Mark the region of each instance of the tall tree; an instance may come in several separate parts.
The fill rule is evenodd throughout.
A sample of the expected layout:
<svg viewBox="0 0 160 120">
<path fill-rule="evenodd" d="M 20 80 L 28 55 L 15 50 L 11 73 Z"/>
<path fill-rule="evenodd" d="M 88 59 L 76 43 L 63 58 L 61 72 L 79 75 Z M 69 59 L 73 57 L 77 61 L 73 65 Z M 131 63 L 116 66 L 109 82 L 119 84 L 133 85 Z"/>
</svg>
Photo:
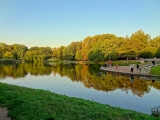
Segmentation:
<svg viewBox="0 0 160 120">
<path fill-rule="evenodd" d="M 160 46 L 160 36 L 156 37 L 151 40 L 150 39 L 150 43 L 149 41 L 151 47 L 159 48 Z"/>
<path fill-rule="evenodd" d="M 8 45 L 4 43 L 0 43 L 2 54 L 3 55 L 7 52 L 9 52 L 8 47 Z"/>
<path fill-rule="evenodd" d="M 13 59 L 14 57 L 11 52 L 6 52 L 3 56 L 4 59 Z"/>
<path fill-rule="evenodd" d="M 4 58 L 3 57 L 2 51 L 2 47 L 0 45 L 0 59 Z"/>
<path fill-rule="evenodd" d="M 76 42 L 76 47 L 75 60 L 82 60 L 82 56 L 81 52 L 82 46 L 82 42 Z"/>
<path fill-rule="evenodd" d="M 87 60 L 87 57 L 90 49 L 91 43 L 92 41 L 90 36 L 88 37 L 87 37 L 83 40 L 82 45 L 82 51 L 81 49 L 83 60 Z"/>
<path fill-rule="evenodd" d="M 24 45 L 18 44 L 13 44 L 12 47 L 13 47 L 12 54 L 14 55 L 15 59 L 23 59 L 25 54 L 28 49 L 29 48 Z"/>
<path fill-rule="evenodd" d="M 156 54 L 154 55 L 158 58 L 160 58 L 160 46 L 157 50 Z"/>
<path fill-rule="evenodd" d="M 55 61 L 57 58 L 57 54 L 58 48 L 54 47 L 52 50 L 52 56 L 54 59 Z"/>
<path fill-rule="evenodd" d="M 57 53 L 57 58 L 61 60 L 63 59 L 63 49 L 66 47 L 62 46 L 58 48 Z"/>
<path fill-rule="evenodd" d="M 131 36 L 130 43 L 129 43 L 131 48 L 136 51 L 138 52 L 136 53 L 140 53 L 142 49 L 143 50 L 146 46 L 147 48 L 149 46 L 149 42 L 151 39 L 149 34 L 145 34 L 142 30 L 138 30 L 138 31 L 132 34 Z"/>
</svg>

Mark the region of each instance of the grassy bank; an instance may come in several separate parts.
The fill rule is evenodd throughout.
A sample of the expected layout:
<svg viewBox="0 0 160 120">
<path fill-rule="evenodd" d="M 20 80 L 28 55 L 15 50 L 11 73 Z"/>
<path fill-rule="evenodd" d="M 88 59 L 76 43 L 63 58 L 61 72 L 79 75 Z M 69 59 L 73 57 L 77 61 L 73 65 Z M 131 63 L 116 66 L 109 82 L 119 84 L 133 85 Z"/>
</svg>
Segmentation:
<svg viewBox="0 0 160 120">
<path fill-rule="evenodd" d="M 16 63 L 16 60 L 14 59 L 0 59 L 0 64 L 12 64 Z"/>
<path fill-rule="evenodd" d="M 46 62 L 51 63 L 49 62 L 58 63 L 73 63 L 86 64 L 99 64 L 104 65 L 105 62 L 100 62 L 86 61 L 69 61 L 63 60 L 65 61 L 59 60 L 48 59 Z M 134 60 L 136 61 L 130 60 L 132 61 L 128 60 L 128 62 L 125 60 L 120 60 L 118 61 L 113 61 L 113 63 L 114 67 L 117 63 L 119 66 L 127 66 L 131 64 L 141 64 L 141 62 Z"/>
<path fill-rule="evenodd" d="M 154 66 L 156 67 L 152 67 L 151 70 L 151 74 L 156 75 L 160 75 L 160 66 Z"/>
<path fill-rule="evenodd" d="M 48 63 L 77 63 L 77 61 L 71 61 L 63 60 L 65 61 L 61 60 L 57 60 L 49 59 L 45 61 Z"/>
<path fill-rule="evenodd" d="M 113 61 L 113 64 L 116 65 L 116 64 L 120 66 L 128 66 L 132 64 L 142 64 L 138 61 L 128 61 L 128 62 L 124 60 L 125 61 Z"/>
<path fill-rule="evenodd" d="M 38 90 L 10 85 L 0 83 L 0 106 L 4 106 L 8 107 L 9 111 L 8 115 L 14 120 L 67 120 L 158 120 L 158 118 L 155 118 L 147 114 L 144 114 L 129 110 L 125 110 L 120 108 L 113 107 L 108 105 L 100 104 L 96 102 L 81 99 L 68 97 L 64 95 L 59 95 L 48 91 L 42 90 Z"/>
</svg>

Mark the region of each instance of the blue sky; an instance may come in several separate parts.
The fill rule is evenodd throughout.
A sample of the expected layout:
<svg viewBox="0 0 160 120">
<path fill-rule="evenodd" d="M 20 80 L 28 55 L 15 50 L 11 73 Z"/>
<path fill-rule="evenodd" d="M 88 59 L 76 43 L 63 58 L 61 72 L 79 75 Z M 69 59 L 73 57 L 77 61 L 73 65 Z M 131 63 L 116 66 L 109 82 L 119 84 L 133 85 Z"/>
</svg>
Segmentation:
<svg viewBox="0 0 160 120">
<path fill-rule="evenodd" d="M 7 44 L 12 44 L 14 43 L 23 44 L 29 47 L 36 46 L 48 46 L 52 48 L 55 47 L 65 46 L 69 45 L 72 41 L 79 41 L 83 40 L 86 36 L 93 36 L 98 34 L 102 34 L 109 33 L 124 37 L 127 35 L 129 36 L 133 33 L 141 29 L 146 33 L 151 35 L 151 38 L 153 38 L 160 35 L 160 0 L 0 0 L 0 42 L 3 42 Z"/>
</svg>

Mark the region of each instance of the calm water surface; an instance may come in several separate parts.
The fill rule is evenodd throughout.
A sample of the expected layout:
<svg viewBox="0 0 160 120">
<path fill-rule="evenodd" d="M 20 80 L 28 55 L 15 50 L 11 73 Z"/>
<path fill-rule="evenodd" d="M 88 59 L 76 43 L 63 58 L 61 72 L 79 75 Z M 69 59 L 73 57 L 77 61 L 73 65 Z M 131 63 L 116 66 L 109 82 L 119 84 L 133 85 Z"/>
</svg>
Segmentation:
<svg viewBox="0 0 160 120">
<path fill-rule="evenodd" d="M 126 76 L 118 74 L 107 72 L 103 72 L 99 70 L 100 66 L 92 64 L 93 65 L 71 64 L 57 64 L 47 65 L 40 63 L 22 63 L 24 64 L 12 65 L 0 65 L 0 82 L 17 85 L 20 86 L 24 86 L 29 88 L 42 89 L 51 91 L 56 93 L 73 97 L 82 98 L 88 100 L 92 100 L 97 102 L 127 109 L 131 109 L 137 111 L 150 114 L 150 109 L 156 106 L 160 106 L 160 81 L 156 77 L 154 82 L 148 78 L 133 76 L 133 80 L 130 79 L 130 76 Z"/>
</svg>

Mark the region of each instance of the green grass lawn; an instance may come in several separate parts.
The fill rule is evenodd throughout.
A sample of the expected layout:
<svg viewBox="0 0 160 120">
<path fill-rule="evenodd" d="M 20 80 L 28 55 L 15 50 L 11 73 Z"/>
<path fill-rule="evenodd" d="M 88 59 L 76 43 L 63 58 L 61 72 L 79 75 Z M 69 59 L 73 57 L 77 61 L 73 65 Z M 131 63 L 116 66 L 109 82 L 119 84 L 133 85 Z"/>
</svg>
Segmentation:
<svg viewBox="0 0 160 120">
<path fill-rule="evenodd" d="M 134 61 L 127 61 L 129 62 L 125 61 L 113 61 L 114 67 L 117 63 L 119 66 L 128 66 L 132 64 L 140 64 L 140 62 Z"/>
<path fill-rule="evenodd" d="M 158 118 L 156 118 L 150 115 L 137 112 L 130 110 L 125 110 L 120 108 L 114 107 L 108 105 L 102 104 L 92 101 L 85 100 L 71 97 L 68 97 L 64 95 L 60 95 L 44 90 L 39 90 L 22 87 L 20 87 L 13 85 L 4 84 L 0 82 L 0 106 L 2 106 L 7 107 L 9 111 L 8 115 L 14 120 L 158 120 Z"/>
<path fill-rule="evenodd" d="M 152 67 L 151 70 L 151 74 L 156 75 L 160 75 L 160 66 L 154 66 L 156 67 Z"/>
</svg>

